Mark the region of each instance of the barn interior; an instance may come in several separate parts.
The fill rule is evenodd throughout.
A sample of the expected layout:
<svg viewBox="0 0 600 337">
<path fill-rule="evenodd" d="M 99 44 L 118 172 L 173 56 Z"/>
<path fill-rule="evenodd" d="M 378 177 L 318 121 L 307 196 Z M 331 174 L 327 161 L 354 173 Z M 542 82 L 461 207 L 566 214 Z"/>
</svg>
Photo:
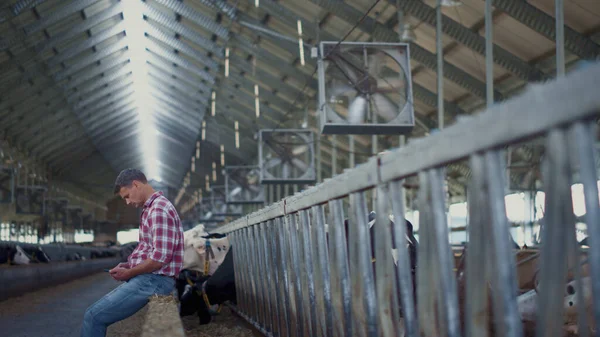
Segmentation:
<svg viewBox="0 0 600 337">
<path fill-rule="evenodd" d="M 504 104 L 535 88 L 595 65 L 600 58 L 600 0 L 6 0 L 0 3 L 0 247 L 7 251 L 19 244 L 36 264 L 35 251 L 42 246 L 52 263 L 73 262 L 91 264 L 68 277 L 83 277 L 127 256 L 137 243 L 141 210 L 127 205 L 114 191 L 115 178 L 124 168 L 142 169 L 151 184 L 175 205 L 185 231 L 200 225 L 213 233 L 240 219 L 261 213 L 265 208 L 306 191 L 317 191 L 323 183 L 368 164 L 373 159 L 419 143 Z M 521 252 L 516 255 L 519 284 L 523 294 L 537 287 L 535 276 L 549 187 L 544 181 L 544 163 L 551 160 L 545 136 L 518 141 L 501 149 L 504 206 L 511 239 Z M 469 183 L 473 176 L 468 158 L 444 164 L 445 223 L 456 270 L 465 263 L 464 245 L 469 241 Z M 403 177 L 401 201 L 406 219 L 412 223 L 415 238 L 421 242 L 423 217 L 419 175 Z M 574 234 L 587 257 L 588 237 L 584 184 L 577 176 L 571 185 Z M 0 292 L 0 300 L 40 288 L 44 282 L 32 281 L 30 285 Z M 8 269 L 20 268 L 11 257 L 0 259 L 0 272 L 15 278 Z M 364 202 L 369 212 L 377 210 L 377 192 L 368 189 Z M 341 205 L 346 216 L 353 211 L 351 197 L 345 196 Z M 487 124 L 483 130 L 472 130 L 474 137 L 495 127 Z M 436 150 L 425 149 L 426 158 Z"/>
</svg>

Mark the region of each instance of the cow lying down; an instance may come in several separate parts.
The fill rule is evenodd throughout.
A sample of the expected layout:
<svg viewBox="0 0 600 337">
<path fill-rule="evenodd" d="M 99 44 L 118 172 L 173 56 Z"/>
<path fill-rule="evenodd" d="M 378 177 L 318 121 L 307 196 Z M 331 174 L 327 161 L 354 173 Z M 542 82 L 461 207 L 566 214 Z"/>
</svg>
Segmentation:
<svg viewBox="0 0 600 337">
<path fill-rule="evenodd" d="M 0 264 L 8 263 L 12 265 L 24 265 L 32 263 L 46 263 L 50 262 L 50 259 L 42 249 L 41 247 L 31 248 L 27 248 L 25 249 L 19 245 L 10 244 L 0 248 Z"/>
</svg>

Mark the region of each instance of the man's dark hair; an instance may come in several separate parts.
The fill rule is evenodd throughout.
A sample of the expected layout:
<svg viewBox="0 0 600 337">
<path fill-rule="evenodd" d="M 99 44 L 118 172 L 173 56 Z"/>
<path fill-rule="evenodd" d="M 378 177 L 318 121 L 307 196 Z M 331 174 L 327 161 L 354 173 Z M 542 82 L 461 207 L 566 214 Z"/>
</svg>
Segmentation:
<svg viewBox="0 0 600 337">
<path fill-rule="evenodd" d="M 137 169 L 133 168 L 129 168 L 121 171 L 116 180 L 113 193 L 115 194 L 119 193 L 122 187 L 127 187 L 131 186 L 134 180 L 140 181 L 145 184 L 147 183 L 147 179 L 144 173 Z"/>
</svg>

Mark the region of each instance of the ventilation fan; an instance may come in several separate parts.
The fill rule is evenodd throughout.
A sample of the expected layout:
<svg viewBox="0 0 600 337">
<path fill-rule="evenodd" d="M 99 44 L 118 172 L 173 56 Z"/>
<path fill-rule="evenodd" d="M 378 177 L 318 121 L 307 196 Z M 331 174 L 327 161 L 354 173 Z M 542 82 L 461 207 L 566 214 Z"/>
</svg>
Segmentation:
<svg viewBox="0 0 600 337">
<path fill-rule="evenodd" d="M 68 199 L 64 198 L 47 198 L 45 202 L 45 214 L 48 221 L 53 222 L 60 222 L 66 225 L 67 217 L 67 211 Z"/>
<path fill-rule="evenodd" d="M 284 129 L 280 130 L 261 130 L 259 134 L 259 155 L 260 179 L 262 184 L 281 183 L 312 183 L 316 182 L 315 158 L 314 145 L 315 139 L 313 131 L 298 129 Z"/>
<path fill-rule="evenodd" d="M 336 42 L 321 42 L 320 48 L 321 58 L 318 63 L 319 95 L 319 107 L 322 134 L 409 134 L 415 125 L 409 58 L 409 45 L 405 43 L 378 43 L 342 42 L 338 47 Z"/>
<path fill-rule="evenodd" d="M 225 186 L 221 185 L 222 186 L 211 186 L 211 192 L 210 196 L 211 206 L 211 211 L 213 215 L 218 216 L 233 216 L 235 217 L 240 216 L 243 214 L 241 205 L 228 204 L 226 201 L 226 193 Z"/>
<path fill-rule="evenodd" d="M 47 189 L 45 187 L 35 186 L 29 186 L 27 187 L 17 187 L 15 191 L 16 207 L 15 212 L 18 214 L 27 214 L 44 215 L 44 208 L 45 204 L 44 200 Z"/>
<path fill-rule="evenodd" d="M 227 166 L 225 169 L 225 180 L 226 202 L 229 204 L 261 204 L 265 202 L 265 190 L 260 181 L 260 166 Z"/>
<path fill-rule="evenodd" d="M 201 223 L 219 223 L 225 221 L 225 216 L 216 216 L 213 212 L 212 200 L 208 199 L 203 199 L 197 209 L 198 215 L 198 221 Z"/>
</svg>

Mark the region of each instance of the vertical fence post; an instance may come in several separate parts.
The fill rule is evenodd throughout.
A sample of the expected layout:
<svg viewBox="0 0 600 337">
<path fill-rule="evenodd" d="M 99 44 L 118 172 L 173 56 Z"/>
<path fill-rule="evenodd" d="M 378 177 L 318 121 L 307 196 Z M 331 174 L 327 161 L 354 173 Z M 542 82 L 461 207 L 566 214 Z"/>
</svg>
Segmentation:
<svg viewBox="0 0 600 337">
<path fill-rule="evenodd" d="M 285 241 L 285 235 L 284 233 L 285 229 L 284 225 L 286 221 L 285 217 L 281 217 L 276 219 L 275 220 L 275 225 L 273 233 L 274 239 L 277 244 L 277 259 L 275 267 L 277 270 L 279 275 L 278 280 L 278 299 L 280 304 L 280 308 L 279 312 L 283 321 L 281 324 L 281 330 L 280 335 L 285 336 L 289 336 L 291 331 L 290 326 L 289 307 L 290 309 L 289 301 L 289 279 L 287 269 L 287 265 L 289 262 L 287 259 L 287 245 Z"/>
<path fill-rule="evenodd" d="M 305 297 L 307 306 L 305 307 L 308 309 L 305 315 L 308 321 L 308 331 L 310 336 L 314 336 L 317 334 L 316 315 L 316 308 L 314 275 L 313 273 L 314 257 L 312 253 L 312 245 L 310 231 L 310 221 L 309 210 L 300 211 L 300 235 L 303 246 L 304 258 L 305 263 L 304 264 L 305 270 L 304 270 L 307 293 Z"/>
<path fill-rule="evenodd" d="M 579 169 L 580 178 L 583 185 L 586 212 L 584 218 L 587 225 L 589 245 L 589 255 L 590 274 L 592 281 L 592 285 L 593 303 L 597 303 L 593 306 L 593 317 L 597 325 L 600 321 L 600 280 L 600 226 L 595 225 L 600 217 L 600 212 L 597 180 L 598 180 L 596 168 L 597 158 L 597 154 L 594 145 L 596 137 L 596 125 L 595 121 L 575 122 L 571 132 L 577 148 L 577 162 Z"/>
<path fill-rule="evenodd" d="M 483 155 L 476 154 L 470 157 L 471 179 L 468 185 L 469 223 L 468 231 L 469 235 L 468 245 L 464 249 L 463 254 L 466 254 L 466 284 L 459 284 L 461 294 L 466 295 L 466 299 L 458 297 L 465 302 L 465 328 L 467 337 L 488 337 L 488 316 L 479 314 L 488 310 L 488 292 L 489 270 L 487 266 L 489 261 L 489 250 L 485 250 L 486 241 L 484 237 L 489 231 L 489 219 L 486 214 L 485 201 L 485 183 L 484 160 Z M 459 279 L 463 279 L 464 275 L 459 275 Z"/>
<path fill-rule="evenodd" d="M 305 296 L 303 293 L 302 281 L 301 281 L 303 270 L 299 268 L 294 268 L 293 275 L 294 273 L 294 282 L 295 300 L 297 320 L 297 324 L 296 331 L 298 336 L 305 336 L 305 330 L 306 326 L 305 321 L 305 315 L 303 303 Z M 291 254 L 292 264 L 296 266 L 301 266 L 300 253 L 300 247 L 297 230 L 298 214 L 296 213 L 291 215 L 289 226 L 290 252 Z"/>
<path fill-rule="evenodd" d="M 398 323 L 399 321 L 398 301 L 396 283 L 396 275 L 394 272 L 394 262 L 391 254 L 392 248 L 392 240 L 390 236 L 393 236 L 391 222 L 388 215 L 390 214 L 389 193 L 388 186 L 380 184 L 377 188 L 376 202 L 377 204 L 375 230 L 375 270 L 375 280 L 377 299 L 377 309 L 378 324 L 382 336 L 399 336 L 402 332 Z M 402 244 L 396 248 L 404 250 L 405 245 Z M 403 224 L 403 219 L 399 219 L 401 227 Z"/>
<path fill-rule="evenodd" d="M 351 316 L 352 297 L 351 297 L 349 264 L 348 263 L 348 252 L 346 244 L 346 232 L 344 226 L 344 217 L 342 200 L 337 199 L 329 201 L 329 205 L 331 217 L 329 224 L 329 244 L 331 251 L 330 265 L 332 266 L 331 273 L 332 304 L 334 316 L 335 328 L 335 335 L 347 337 L 354 336 L 354 331 Z"/>
<path fill-rule="evenodd" d="M 313 220 L 312 233 L 313 251 L 313 255 L 316 259 L 315 264 L 315 296 L 317 303 L 317 309 L 316 314 L 319 321 L 320 331 L 320 336 L 327 337 L 333 337 L 333 317 L 331 297 L 330 274 L 328 247 L 325 236 L 325 217 L 322 204 L 312 207 Z"/>
<path fill-rule="evenodd" d="M 259 225 L 261 234 L 263 251 L 264 261 L 264 269 L 267 280 L 267 298 L 268 306 L 267 304 L 268 313 L 267 318 L 265 322 L 266 328 L 269 332 L 275 335 L 276 331 L 275 324 L 275 317 L 273 314 L 277 312 L 274 297 L 274 292 L 273 292 L 275 280 L 273 276 L 273 272 L 271 267 L 272 263 L 271 252 L 271 240 L 267 240 L 267 232 L 269 229 L 268 222 L 264 222 Z"/>
<path fill-rule="evenodd" d="M 350 201 L 353 207 L 354 217 L 349 219 L 349 233 L 351 246 L 350 247 L 351 257 L 350 262 L 352 275 L 360 275 L 360 277 L 351 277 L 351 281 L 353 293 L 358 294 L 362 301 L 357 301 L 353 303 L 353 312 L 356 319 L 352 321 L 357 327 L 355 332 L 357 336 L 363 336 L 376 337 L 378 333 L 377 320 L 377 301 L 375 292 L 373 271 L 372 266 L 372 253 L 370 241 L 367 208 L 367 204 L 364 192 L 358 192 L 353 194 L 354 198 Z"/>
<path fill-rule="evenodd" d="M 485 154 L 485 162 L 486 182 L 488 189 L 487 201 L 489 205 L 489 220 L 491 239 L 491 256 L 490 273 L 493 289 L 494 312 L 501 318 L 496 320 L 497 331 L 503 336 L 516 337 L 522 336 L 522 327 L 516 299 L 518 289 L 517 282 L 516 268 L 511 246 L 511 236 L 507 229 L 509 225 L 506 215 L 504 184 L 502 172 L 502 157 L 500 152 L 491 150 Z"/>
<path fill-rule="evenodd" d="M 397 248 L 398 256 L 396 271 L 397 276 L 400 286 L 400 295 L 406 334 L 407 337 L 419 337 L 419 331 L 417 317 L 415 310 L 415 299 L 413 293 L 414 286 L 413 284 L 416 280 L 412 277 L 410 260 L 407 250 L 403 249 L 405 242 L 406 232 L 405 221 L 405 205 L 403 181 L 394 181 L 390 183 L 390 188 L 392 203 L 392 211 L 395 223 L 393 227 L 394 232 L 392 236 L 394 239 L 394 244 Z"/>
</svg>

